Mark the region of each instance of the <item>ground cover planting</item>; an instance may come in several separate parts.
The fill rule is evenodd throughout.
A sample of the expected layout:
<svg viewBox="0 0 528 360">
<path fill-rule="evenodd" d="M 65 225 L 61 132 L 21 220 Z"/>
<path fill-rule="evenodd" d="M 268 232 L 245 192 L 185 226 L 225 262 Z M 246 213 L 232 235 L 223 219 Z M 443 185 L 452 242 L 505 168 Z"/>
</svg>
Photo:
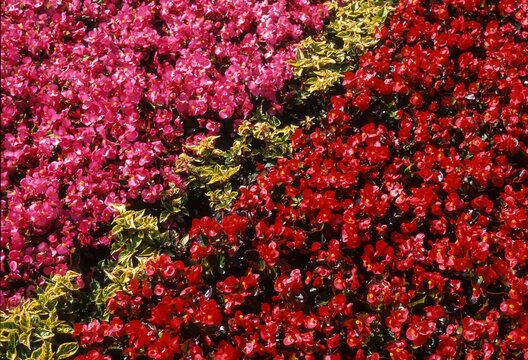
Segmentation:
<svg viewBox="0 0 528 360">
<path fill-rule="evenodd" d="M 286 64 L 293 56 L 303 33 L 321 29 L 327 11 L 323 5 L 306 1 L 276 1 L 265 3 L 255 1 L 141 2 L 116 1 L 102 2 L 59 2 L 8 1 L 2 3 L 2 252 L 1 306 L 16 305 L 27 291 L 42 283 L 40 276 L 62 273 L 83 259 L 78 250 L 84 247 L 105 247 L 111 243 L 108 224 L 117 213 L 110 204 L 159 204 L 169 190 L 172 201 L 185 191 L 187 172 L 175 173 L 175 163 L 188 145 L 192 146 L 213 135 L 229 139 L 233 128 L 251 115 L 254 107 L 262 106 L 265 112 L 278 113 L 287 94 L 280 92 L 292 74 L 291 66 Z"/>
<path fill-rule="evenodd" d="M 392 9 L 386 21 L 372 35 L 378 42 L 367 47 L 357 61 L 343 47 L 344 32 L 354 33 L 356 17 L 336 10 L 329 20 L 321 36 L 304 41 L 307 52 L 321 50 L 323 71 L 314 70 L 302 55 L 289 62 L 297 68 L 287 68 L 286 56 L 280 57 L 286 74 L 271 98 L 263 92 L 254 95 L 249 81 L 241 83 L 249 97 L 247 116 L 229 150 L 218 144 L 222 136 L 202 141 L 184 130 L 189 126 L 206 136 L 222 135 L 178 108 L 178 100 L 160 105 L 145 95 L 149 107 L 175 108 L 182 119 L 197 120 L 193 125 L 184 125 L 172 158 L 162 163 L 180 179 L 182 194 L 186 194 L 184 173 L 200 182 L 211 181 L 212 176 L 202 174 L 220 158 L 227 159 L 225 171 L 239 165 L 237 155 L 264 161 L 256 166 L 256 175 L 240 181 L 224 173 L 226 187 L 210 192 L 211 208 L 207 216 L 196 216 L 186 225 L 164 232 L 163 221 L 129 200 L 132 184 L 121 185 L 127 196 L 110 210 L 107 222 L 113 221 L 112 254 L 83 278 L 90 284 L 75 283 L 79 275 L 65 268 L 45 286 L 38 287 L 35 298 L 1 314 L 11 330 L 0 333 L 0 344 L 12 347 L 6 357 L 57 358 L 83 360 L 140 359 L 431 359 L 528 359 L 528 1 L 489 1 L 461 0 L 434 1 L 404 0 L 392 7 L 372 1 L 372 8 Z M 2 164 L 2 221 L 7 223 L 12 213 L 27 221 L 12 203 L 19 195 L 29 209 L 45 203 L 23 195 L 28 177 L 5 172 Z M 280 128 L 271 113 L 311 98 L 319 93 L 318 105 L 330 98 L 318 117 Z M 35 255 L 28 237 L 20 248 L 13 248 L 20 225 L 14 224 L 2 234 L 4 285 L 21 284 L 8 256 Z M 320 30 L 323 22 L 311 23 L 296 10 L 326 15 L 322 6 L 298 2 L 282 3 L 293 8 L 289 23 Z M 29 138 L 41 128 L 21 114 L 34 113 L 27 99 L 28 108 L 22 113 L 18 102 L 10 126 L 23 123 Z M 206 113 L 219 123 L 244 118 L 244 103 L 229 100 L 242 114 L 226 116 L 212 106 Z M 152 144 L 157 135 L 140 135 L 161 130 L 153 121 L 126 144 Z M 301 38 L 290 34 L 287 41 L 267 39 L 256 27 L 255 33 L 278 53 Z M 293 85 L 298 98 L 290 99 L 282 86 L 293 72 L 311 74 Z M 75 248 L 82 244 L 82 219 L 68 212 Z M 151 12 L 186 13 L 192 4 L 172 9 L 166 2 L 152 7 Z M 111 162 L 117 176 L 141 159 L 123 160 Z M 46 233 L 41 228 L 26 223 L 27 237 Z M 326 61 L 342 50 L 352 63 Z M 52 304 L 54 314 L 46 321 L 42 304 Z M 14 135 L 6 130 L 2 143 L 13 147 Z M 2 162 L 19 159 L 6 146 Z M 200 164 L 190 172 L 177 172 L 178 166 Z M 82 317 L 79 308 L 94 309 L 94 302 L 100 309 Z M 208 98 L 205 88 L 196 94 L 197 101 Z M 27 166 L 18 168 L 35 176 L 39 172 Z M 3 103 L 16 97 L 2 90 Z M 294 107 L 298 113 L 287 115 L 301 119 L 307 114 Z M 48 226 L 49 237 L 63 229 Z M 154 79 L 147 64 L 143 78 Z M 148 169 L 159 170 L 161 156 Z M 135 2 L 129 6 L 139 12 L 144 7 Z M 226 30 L 210 30 L 222 39 Z M 215 56 L 233 62 L 236 55 Z M 215 90 L 227 80 L 221 78 L 211 89 Z M 338 5 L 358 9 L 352 1 Z M 179 99 L 189 107 L 193 98 Z M 257 108 L 259 122 L 249 113 Z M 77 170 L 92 161 L 74 164 Z M 124 5 L 111 16 L 129 9 Z M 80 176 L 70 183 L 78 188 Z M 157 185 L 171 187 L 160 179 Z"/>
</svg>

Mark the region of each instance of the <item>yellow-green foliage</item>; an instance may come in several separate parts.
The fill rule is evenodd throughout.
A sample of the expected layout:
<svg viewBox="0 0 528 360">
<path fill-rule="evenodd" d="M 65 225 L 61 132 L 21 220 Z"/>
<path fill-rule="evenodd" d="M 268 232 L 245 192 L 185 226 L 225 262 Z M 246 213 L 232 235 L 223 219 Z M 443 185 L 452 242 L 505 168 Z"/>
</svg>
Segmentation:
<svg viewBox="0 0 528 360">
<path fill-rule="evenodd" d="M 256 159 L 260 161 L 267 161 L 291 155 L 292 149 L 289 139 L 295 130 L 295 126 L 280 127 L 280 122 L 275 118 L 261 112 L 253 118 L 244 122 L 239 126 L 236 137 L 231 147 L 226 151 L 216 148 L 215 141 L 218 137 L 209 137 L 197 145 L 187 147 L 194 155 L 181 154 L 176 164 L 176 171 L 186 173 L 187 179 L 188 191 L 204 191 L 209 199 L 211 209 L 218 210 L 224 210 L 229 208 L 239 193 L 233 189 L 230 181 L 235 174 L 239 173 L 243 162 L 249 159 Z M 173 213 L 181 212 L 185 214 L 184 203 L 185 194 L 180 197 L 176 197 L 170 201 L 175 202 Z"/>
<path fill-rule="evenodd" d="M 5 312 L 0 312 L 0 359 L 19 360 L 17 359 L 51 360 L 70 359 L 77 352 L 78 346 L 71 336 L 73 330 L 71 324 L 84 321 L 81 317 L 107 319 L 110 314 L 106 305 L 108 300 L 121 290 L 125 290 L 132 278 L 142 278 L 146 262 L 159 254 L 156 244 L 167 240 L 169 234 L 159 234 L 158 219 L 141 211 L 127 211 L 124 205 L 115 205 L 120 214 L 114 221 L 112 253 L 118 256 L 113 260 L 102 260 L 94 270 L 89 289 L 81 289 L 76 281 L 79 276 L 76 272 L 68 271 L 65 276 L 56 275 L 49 279 L 46 286 L 38 288 L 36 296 Z"/>
<path fill-rule="evenodd" d="M 105 303 L 118 292 L 126 289 L 131 279 L 136 278 L 141 279 L 145 265 L 148 260 L 158 256 L 162 244 L 167 244 L 169 239 L 169 232 L 161 234 L 158 227 L 159 219 L 153 216 L 145 214 L 145 210 L 137 211 L 127 210 L 125 205 L 113 205 L 120 214 L 114 219 L 112 231 L 113 240 L 111 248 L 111 252 L 115 260 L 105 260 L 100 262 L 94 270 L 94 275 L 90 284 L 90 301 L 99 318 L 107 318 L 109 313 Z M 161 216 L 167 216 L 165 211 Z"/>
<path fill-rule="evenodd" d="M 144 273 L 145 264 L 149 259 L 153 259 L 158 254 L 157 252 L 150 255 L 138 255 L 133 252 L 122 252 L 116 262 L 104 261 L 99 264 L 96 271 L 103 276 L 99 279 L 95 279 L 90 283 L 91 291 L 90 297 L 93 309 L 98 315 L 98 319 L 107 319 L 110 314 L 106 305 L 109 299 L 115 296 L 118 291 L 123 291 L 127 289 L 130 281 L 132 278 L 141 279 Z"/>
<path fill-rule="evenodd" d="M 248 154 L 253 150 L 252 155 L 259 155 L 268 160 L 291 156 L 292 148 L 289 139 L 295 131 L 297 127 L 292 125 L 283 128 L 279 128 L 279 124 L 273 117 L 254 123 L 246 120 L 240 127 L 238 131 L 239 136 L 230 150 L 230 156 L 234 159 L 240 158 Z M 258 147 L 252 146 L 254 140 L 260 140 L 266 144 L 262 147 Z"/>
<path fill-rule="evenodd" d="M 227 209 L 231 207 L 238 196 L 238 191 L 234 191 L 230 183 L 227 183 L 223 188 L 207 192 L 206 194 L 209 199 L 210 205 L 212 209 L 218 210 L 222 210 Z"/>
<path fill-rule="evenodd" d="M 391 9 L 391 0 L 351 0 L 337 1 L 333 0 L 326 3 L 329 10 L 331 21 L 326 27 L 324 32 L 316 37 L 309 37 L 304 39 L 298 50 L 296 60 L 290 63 L 295 67 L 295 75 L 300 79 L 305 81 L 302 96 L 306 97 L 315 92 L 327 90 L 336 84 L 350 68 L 352 60 L 378 41 L 374 37 L 376 26 L 380 26 L 385 20 Z"/>
<path fill-rule="evenodd" d="M 69 270 L 65 276 L 55 275 L 46 287 L 37 290 L 37 296 L 22 303 L 18 306 L 5 312 L 0 312 L 0 357 L 12 360 L 18 359 L 25 360 L 56 360 L 71 358 L 76 353 L 78 346 L 76 342 L 72 341 L 71 334 L 72 330 L 71 326 L 59 319 L 59 310 L 64 317 L 64 311 L 75 311 L 72 305 L 80 287 L 74 283 L 79 274 Z"/>
<path fill-rule="evenodd" d="M 151 242 L 157 242 L 161 237 L 158 228 L 158 219 L 151 215 L 145 215 L 145 210 L 138 211 L 128 210 L 127 212 L 125 205 L 114 205 L 113 207 L 119 211 L 119 215 L 113 220 L 112 236 L 116 238 L 112 243 L 119 246 L 119 248 L 128 248 L 132 250 L 136 249 L 140 243 L 145 239 Z M 124 234 L 125 231 L 129 231 L 129 233 Z M 134 234 L 131 236 L 130 232 Z"/>
<path fill-rule="evenodd" d="M 112 255 L 118 254 L 117 263 L 122 267 L 127 268 L 131 266 L 137 271 L 136 266 L 141 263 L 140 259 L 156 255 L 160 246 L 167 242 L 169 237 L 169 232 L 160 233 L 158 224 L 163 221 L 170 215 L 167 211 L 163 211 L 159 219 L 156 217 L 145 213 L 145 210 L 136 211 L 132 210 L 127 210 L 125 205 L 114 205 L 113 207 L 119 211 L 119 215 L 113 220 L 113 225 L 112 232 L 113 240 L 111 250 Z M 124 268 L 123 272 L 128 273 Z"/>
</svg>

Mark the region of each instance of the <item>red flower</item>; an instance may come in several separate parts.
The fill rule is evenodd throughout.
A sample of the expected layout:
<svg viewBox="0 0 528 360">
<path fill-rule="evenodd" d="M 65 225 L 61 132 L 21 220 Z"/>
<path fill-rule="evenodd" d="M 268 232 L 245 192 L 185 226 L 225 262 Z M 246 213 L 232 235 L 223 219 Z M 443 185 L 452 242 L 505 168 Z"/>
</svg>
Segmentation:
<svg viewBox="0 0 528 360">
<path fill-rule="evenodd" d="M 352 103 L 355 107 L 359 108 L 360 111 L 365 112 L 369 107 L 370 102 L 371 98 L 367 93 L 362 93 L 355 97 L 355 98 L 352 102 Z"/>
<path fill-rule="evenodd" d="M 459 189 L 462 185 L 462 183 L 459 177 L 460 176 L 453 172 L 447 175 L 444 179 L 443 183 L 443 187 L 447 192 L 452 193 Z"/>
<path fill-rule="evenodd" d="M 246 220 L 245 218 L 235 214 L 225 217 L 222 221 L 222 226 L 225 232 L 231 239 L 235 239 L 237 235 L 241 232 L 245 230 L 246 226 Z"/>
<path fill-rule="evenodd" d="M 222 341 L 219 346 L 217 351 L 214 355 L 214 358 L 218 360 L 236 360 L 240 359 L 242 355 L 240 351 L 238 349 L 224 341 Z"/>
<path fill-rule="evenodd" d="M 390 157 L 390 152 L 388 147 L 384 146 L 367 146 L 365 150 L 366 156 L 369 161 L 373 163 L 377 163 L 385 161 L 389 159 Z"/>
<path fill-rule="evenodd" d="M 267 245 L 263 245 L 261 244 L 257 245 L 257 248 L 261 258 L 265 261 L 268 266 L 274 266 L 276 262 L 279 255 L 279 253 L 276 249 L 277 245 L 277 243 L 273 241 L 272 241 Z"/>
<path fill-rule="evenodd" d="M 508 316 L 513 317 L 519 317 L 524 314 L 526 313 L 523 309 L 521 304 L 518 300 L 508 299 L 500 304 L 500 310 Z"/>
<path fill-rule="evenodd" d="M 195 319 L 199 322 L 206 325 L 213 326 L 219 326 L 222 322 L 222 314 L 218 308 L 217 303 L 212 299 L 210 300 L 204 300 L 200 301 L 199 311 L 195 315 Z"/>
<path fill-rule="evenodd" d="M 358 248 L 361 244 L 361 237 L 358 232 L 358 228 L 356 226 L 352 226 L 347 224 L 345 224 L 342 229 L 342 237 L 343 241 L 349 249 L 350 248 Z"/>
<path fill-rule="evenodd" d="M 418 93 L 413 93 L 410 99 L 410 103 L 416 107 L 418 108 L 422 106 L 423 104 L 423 100 L 422 96 Z"/>
<path fill-rule="evenodd" d="M 196 261 L 202 259 L 203 259 L 210 255 L 213 251 L 213 247 L 210 245 L 206 247 L 195 241 L 191 247 L 190 250 L 192 259 Z"/>
<path fill-rule="evenodd" d="M 202 234 L 212 238 L 216 237 L 222 229 L 221 225 L 214 219 L 210 218 L 206 216 L 201 219 L 193 219 L 192 228 L 190 232 L 192 238 L 196 237 L 197 235 Z"/>
<path fill-rule="evenodd" d="M 437 19 L 442 20 L 446 20 L 449 18 L 449 14 L 446 7 L 442 5 L 436 4 L 432 6 L 431 11 L 435 16 Z"/>
<path fill-rule="evenodd" d="M 468 341 L 473 341 L 478 338 L 482 336 L 486 330 L 487 327 L 485 322 L 477 320 L 477 321 L 470 317 L 465 317 L 462 322 L 463 327 L 462 336 Z"/>
<path fill-rule="evenodd" d="M 407 360 L 411 359 L 411 355 L 409 353 L 405 348 L 406 343 L 404 341 L 396 343 L 395 343 L 386 348 L 388 349 L 391 359 L 398 360 Z"/>
<path fill-rule="evenodd" d="M 405 324 L 408 318 L 408 314 L 409 312 L 407 308 L 404 308 L 396 311 L 392 311 L 390 316 L 386 318 L 386 323 L 389 327 L 391 331 L 395 333 L 396 337 L 399 338 L 401 330 L 403 324 Z"/>
<path fill-rule="evenodd" d="M 201 277 L 202 269 L 201 265 L 196 265 L 189 267 L 186 271 L 186 275 L 185 275 L 188 281 L 189 285 L 193 285 L 199 282 Z"/>
<path fill-rule="evenodd" d="M 154 359 L 166 360 L 170 360 L 174 358 L 174 355 L 172 351 L 160 343 L 156 343 L 154 344 L 149 346 L 147 350 L 147 355 L 148 353 L 149 358 Z"/>
<path fill-rule="evenodd" d="M 406 338 L 412 341 L 414 346 L 419 347 L 425 344 L 425 343 L 431 335 L 436 329 L 436 325 L 433 321 L 423 320 L 418 316 L 413 316 L 413 319 L 406 332 Z"/>
<path fill-rule="evenodd" d="M 331 337 L 326 339 L 327 345 L 330 350 L 334 349 L 340 346 L 340 338 L 339 334 L 336 334 Z"/>
</svg>

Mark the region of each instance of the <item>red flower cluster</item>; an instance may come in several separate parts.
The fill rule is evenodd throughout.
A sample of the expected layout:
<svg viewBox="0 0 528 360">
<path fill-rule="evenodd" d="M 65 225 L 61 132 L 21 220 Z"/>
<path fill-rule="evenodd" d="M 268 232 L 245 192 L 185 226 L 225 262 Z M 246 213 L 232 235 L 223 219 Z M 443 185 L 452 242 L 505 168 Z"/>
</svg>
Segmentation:
<svg viewBox="0 0 528 360">
<path fill-rule="evenodd" d="M 218 133 L 221 124 L 247 117 L 257 99 L 264 100 L 272 112 L 278 110 L 284 97 L 280 92 L 293 71 L 286 62 L 292 58 L 297 43 L 306 29 L 321 29 L 326 10 L 325 6 L 302 0 L 260 2 L 252 0 L 236 1 L 104 1 L 13 1 L 2 1 L 2 96 L 2 157 L 1 161 L 2 245 L 1 307 L 17 304 L 24 289 L 15 289 L 15 285 L 28 284 L 42 274 L 47 275 L 58 271 L 57 266 L 71 261 L 71 254 L 77 246 L 110 244 L 105 225 L 116 213 L 108 205 L 140 199 L 146 203 L 155 203 L 167 189 L 184 189 L 184 181 L 170 169 L 186 143 L 200 142 L 206 135 Z"/>
<path fill-rule="evenodd" d="M 133 359 L 139 356 L 147 356 L 152 359 L 173 359 L 189 353 L 196 359 L 203 358 L 204 351 L 211 351 L 214 347 L 214 354 L 220 358 L 232 359 L 234 354 L 241 353 L 225 341 L 218 341 L 225 338 L 228 326 L 230 331 L 234 331 L 243 320 L 241 315 L 229 320 L 229 326 L 223 314 L 233 316 L 232 307 L 240 305 L 256 289 L 258 276 L 249 273 L 239 280 L 232 276 L 217 284 L 217 288 L 213 289 L 205 283 L 201 265 L 187 266 L 181 261 L 173 261 L 166 255 L 161 255 L 155 262 L 149 261 L 146 265 L 146 274 L 150 280 L 141 282 L 133 278 L 127 292 L 120 292 L 107 303 L 114 316 L 111 322 L 100 322 L 96 320 L 87 325 L 76 324 L 73 336 L 78 336 L 81 344 L 95 349 L 75 359 L 81 360 L 102 357 L 103 349 L 116 344 L 125 344 L 123 353 Z"/>
</svg>

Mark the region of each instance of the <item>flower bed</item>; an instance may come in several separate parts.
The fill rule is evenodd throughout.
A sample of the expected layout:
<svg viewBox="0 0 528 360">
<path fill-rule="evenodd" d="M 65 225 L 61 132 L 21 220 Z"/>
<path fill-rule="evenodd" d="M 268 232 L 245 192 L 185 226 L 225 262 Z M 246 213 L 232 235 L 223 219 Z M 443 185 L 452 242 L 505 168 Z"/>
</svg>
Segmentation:
<svg viewBox="0 0 528 360">
<path fill-rule="evenodd" d="M 322 126 L 309 133 L 298 130 L 291 139 L 296 155 L 262 171 L 253 185 L 243 190 L 232 212 L 219 218 L 207 217 L 193 221 L 190 247 L 180 242 L 173 257 L 163 255 L 146 265 L 145 274 L 107 303 L 114 319 L 76 326 L 75 333 L 86 352 L 76 359 L 110 359 L 110 354 L 123 353 L 132 358 L 173 359 L 305 358 L 310 359 L 526 359 L 528 348 L 528 244 L 526 240 L 528 197 L 528 117 L 527 110 L 528 20 L 526 3 L 510 1 L 485 2 L 450 0 L 445 2 L 403 1 L 397 6 L 389 25 L 378 32 L 379 46 L 362 56 L 360 69 L 344 74 L 345 95 L 332 97 L 332 107 Z"/>
<path fill-rule="evenodd" d="M 197 145 L 207 136 L 222 134 L 228 138 L 233 128 L 252 113 L 254 105 L 259 104 L 272 113 L 279 112 L 286 95 L 281 90 L 293 72 L 287 63 L 294 55 L 297 43 L 306 31 L 321 29 L 326 12 L 324 5 L 301 0 L 261 2 L 245 1 L 148 2 L 110 1 L 105 2 L 77 1 L 8 1 L 2 3 L 2 153 L 1 190 L 2 194 L 1 307 L 16 305 L 35 284 L 42 284 L 41 275 L 60 274 L 84 260 L 78 249 L 87 246 L 107 246 L 112 242 L 108 225 L 116 213 L 111 204 L 157 204 L 168 196 L 177 197 L 185 190 L 186 173 L 175 174 L 173 166 L 187 145 Z"/>
</svg>

